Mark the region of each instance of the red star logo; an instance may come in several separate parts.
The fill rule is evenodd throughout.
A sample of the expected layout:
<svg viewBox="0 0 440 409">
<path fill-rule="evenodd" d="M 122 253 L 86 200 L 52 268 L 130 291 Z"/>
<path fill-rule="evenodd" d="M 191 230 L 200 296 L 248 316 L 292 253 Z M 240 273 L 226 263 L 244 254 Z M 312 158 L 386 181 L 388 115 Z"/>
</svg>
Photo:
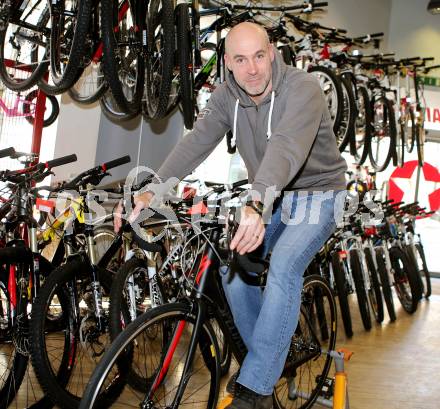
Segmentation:
<svg viewBox="0 0 440 409">
<path fill-rule="evenodd" d="M 403 201 L 408 204 L 415 201 L 415 192 L 417 176 L 417 161 L 410 161 L 405 163 L 402 168 L 396 168 L 391 175 L 389 183 L 389 198 L 397 202 Z M 426 207 L 426 211 L 437 211 L 440 207 L 440 173 L 438 169 L 432 165 L 425 162 L 420 173 L 418 200 L 420 207 Z"/>
</svg>

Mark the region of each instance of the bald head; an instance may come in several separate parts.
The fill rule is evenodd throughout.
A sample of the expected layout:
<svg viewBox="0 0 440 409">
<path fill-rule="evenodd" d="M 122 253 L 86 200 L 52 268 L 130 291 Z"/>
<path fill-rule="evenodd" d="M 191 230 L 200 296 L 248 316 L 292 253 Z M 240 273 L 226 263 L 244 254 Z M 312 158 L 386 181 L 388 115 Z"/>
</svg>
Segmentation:
<svg viewBox="0 0 440 409">
<path fill-rule="evenodd" d="M 248 39 L 257 37 L 261 42 L 261 46 L 269 46 L 270 42 L 269 38 L 265 29 L 261 26 L 255 23 L 249 22 L 243 22 L 233 27 L 228 33 L 225 39 L 225 53 L 231 55 L 235 44 L 245 41 Z"/>
<path fill-rule="evenodd" d="M 227 68 L 232 72 L 235 80 L 238 84 L 254 101 L 257 105 L 270 91 L 272 86 L 272 62 L 274 59 L 274 52 L 269 40 L 268 36 L 264 28 L 254 23 L 246 22 L 239 24 L 230 30 L 225 41 L 225 52 L 224 57 Z"/>
</svg>

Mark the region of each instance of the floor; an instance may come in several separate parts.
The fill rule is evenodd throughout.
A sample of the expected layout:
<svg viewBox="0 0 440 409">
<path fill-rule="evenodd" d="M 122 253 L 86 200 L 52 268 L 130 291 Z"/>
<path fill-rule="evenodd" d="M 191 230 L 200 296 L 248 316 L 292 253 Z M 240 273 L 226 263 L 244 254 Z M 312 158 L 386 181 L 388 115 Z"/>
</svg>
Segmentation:
<svg viewBox="0 0 440 409">
<path fill-rule="evenodd" d="M 346 366 L 346 371 L 348 375 L 350 409 L 440 409 L 440 390 L 437 379 L 440 369 L 439 349 L 440 345 L 440 279 L 432 279 L 432 294 L 429 301 L 423 300 L 414 314 L 409 316 L 401 307 L 397 312 L 397 319 L 394 323 L 390 323 L 386 314 L 383 324 L 374 326 L 370 332 L 364 332 L 359 314 L 355 322 L 353 339 L 347 340 L 343 335 L 343 329 L 339 326 L 338 346 L 346 348 L 355 353 Z M 395 306 L 399 307 L 399 302 L 395 298 Z M 350 309 L 356 313 L 355 308 Z M 314 407 L 320 408 L 319 404 Z"/>
<path fill-rule="evenodd" d="M 348 340 L 343 335 L 342 323 L 339 321 L 339 333 L 337 346 L 346 348 L 355 353 L 345 368 L 348 375 L 350 409 L 438 409 L 440 405 L 440 389 L 437 378 L 440 371 L 439 351 L 440 347 L 440 279 L 432 279 L 433 293 L 429 301 L 423 300 L 415 314 L 409 315 L 402 310 L 397 299 L 395 301 L 398 317 L 396 322 L 390 324 L 387 314 L 382 325 L 375 325 L 370 332 L 364 332 L 355 304 L 352 308 L 354 323 L 354 337 Z M 37 396 L 42 396 L 31 373 L 22 385 L 19 397 L 9 406 L 19 409 L 31 407 Z M 315 409 L 323 408 L 319 405 L 314 405 Z"/>
</svg>

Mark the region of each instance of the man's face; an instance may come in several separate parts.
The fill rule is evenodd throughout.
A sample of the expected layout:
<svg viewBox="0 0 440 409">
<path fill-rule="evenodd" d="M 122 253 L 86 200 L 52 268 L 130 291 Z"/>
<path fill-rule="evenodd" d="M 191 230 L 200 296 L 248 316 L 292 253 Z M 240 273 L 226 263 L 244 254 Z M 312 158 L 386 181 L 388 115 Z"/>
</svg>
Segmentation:
<svg viewBox="0 0 440 409">
<path fill-rule="evenodd" d="M 252 97 L 257 97 L 265 93 L 272 78 L 272 62 L 274 58 L 273 49 L 271 45 L 267 43 L 259 33 L 253 33 L 258 35 L 244 36 L 240 38 L 234 37 L 229 44 L 228 51 L 225 55 L 225 61 L 229 70 L 233 72 L 235 79 L 241 88 L 245 90 L 248 95 Z"/>
</svg>

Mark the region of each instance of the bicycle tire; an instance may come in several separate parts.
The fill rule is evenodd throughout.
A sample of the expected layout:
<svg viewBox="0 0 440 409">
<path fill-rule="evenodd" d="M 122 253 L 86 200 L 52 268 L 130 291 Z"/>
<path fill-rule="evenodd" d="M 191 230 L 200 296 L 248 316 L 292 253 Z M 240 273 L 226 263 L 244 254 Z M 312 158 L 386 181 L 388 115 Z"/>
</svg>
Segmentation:
<svg viewBox="0 0 440 409">
<path fill-rule="evenodd" d="M 35 66 L 35 68 L 27 78 L 17 77 L 7 71 L 12 68 L 6 66 L 5 61 L 7 59 L 13 63 L 16 59 L 6 56 L 5 41 L 12 41 L 7 37 L 8 27 L 12 26 L 13 22 L 8 22 L 2 30 L 0 30 L 0 76 L 1 80 L 7 88 L 16 91 L 24 91 L 29 89 L 35 85 L 45 73 L 48 70 L 49 62 L 45 62 L 46 52 L 44 53 L 41 62 L 38 51 L 38 47 L 34 47 L 31 51 L 29 57 L 30 58 L 29 65 L 30 67 Z M 45 28 L 50 18 L 47 6 L 37 21 L 36 27 L 41 29 Z M 16 62 L 20 66 L 24 64 L 23 57 L 17 57 Z M 18 44 L 16 48 L 20 49 L 23 44 Z M 12 50 L 17 51 L 17 49 L 12 48 Z"/>
<path fill-rule="evenodd" d="M 65 4 L 62 8 L 63 13 L 51 13 L 50 57 L 50 69 L 53 86 L 45 81 L 40 81 L 39 87 L 43 89 L 46 94 L 60 94 L 68 90 L 77 80 L 81 74 L 83 59 L 86 50 L 87 38 L 89 31 L 90 21 L 94 2 L 91 0 L 76 0 L 74 5 L 77 5 L 76 12 L 76 19 L 74 29 L 68 25 L 64 27 L 66 13 L 64 13 Z M 73 36 L 70 47 L 67 51 L 68 56 L 61 54 L 63 40 L 68 41 L 69 37 L 64 31 L 64 29 L 70 32 Z M 61 68 L 61 64 L 64 64 L 64 69 Z M 68 0 L 62 0 L 64 4 Z"/>
<path fill-rule="evenodd" d="M 145 62 L 143 54 L 143 47 L 130 45 L 133 42 L 145 45 L 142 38 L 145 34 L 144 5 L 142 1 L 135 2 L 135 10 L 130 9 L 132 2 L 122 1 L 101 0 L 101 36 L 103 43 L 103 68 L 106 80 L 119 109 L 127 114 L 139 112 L 143 93 L 145 74 Z M 121 21 L 117 20 L 120 6 L 128 3 L 128 8 Z M 137 29 L 133 30 L 128 27 L 131 23 Z M 129 44 L 123 46 L 120 44 Z"/>
<path fill-rule="evenodd" d="M 342 319 L 345 332 L 347 338 L 351 338 L 353 335 L 351 314 L 348 299 L 348 295 L 347 282 L 344 271 L 343 267 L 341 266 L 341 262 L 339 253 L 337 251 L 332 253 L 331 258 L 331 263 L 333 271 L 335 285 Z"/>
<path fill-rule="evenodd" d="M 384 319 L 384 307 L 382 297 L 382 293 L 377 272 L 372 254 L 370 248 L 365 248 L 364 251 L 366 259 L 370 281 L 371 288 L 368 289 L 368 293 L 370 302 L 375 318 L 376 322 L 381 323 Z"/>
<path fill-rule="evenodd" d="M 193 128 L 195 113 L 194 76 L 193 71 L 193 65 L 192 46 L 190 22 L 188 4 L 186 3 L 181 3 L 176 6 L 175 12 L 176 16 L 176 40 L 180 79 L 180 99 L 185 128 L 189 130 Z"/>
<path fill-rule="evenodd" d="M 367 160 L 371 142 L 372 115 L 370 99 L 368 93 L 367 89 L 363 86 L 357 86 L 357 109 L 358 115 L 355 124 L 355 152 L 354 156 L 357 164 L 361 165 Z M 364 135 L 360 145 L 357 139 L 358 132 L 357 131 L 359 127 L 364 129 L 363 130 Z M 362 146 L 362 150 L 360 153 L 359 150 Z M 362 99 L 362 103 L 358 102 Z"/>
<path fill-rule="evenodd" d="M 317 77 L 324 94 L 331 117 L 333 121 L 333 132 L 337 135 L 341 125 L 343 105 L 343 93 L 340 78 L 330 69 L 324 66 L 311 66 L 307 71 L 316 77 Z M 333 107 L 333 99 L 336 99 L 335 103 L 336 107 Z M 337 138 L 338 146 L 342 143 Z"/>
<path fill-rule="evenodd" d="M 44 119 L 43 123 L 43 127 L 47 127 L 53 124 L 57 120 L 60 110 L 59 104 L 57 98 L 54 96 L 48 95 L 50 96 L 46 96 L 46 109 L 49 101 L 50 112 L 48 117 Z M 23 113 L 26 114 L 25 118 L 32 126 L 35 121 L 35 117 L 30 115 L 31 111 L 31 104 L 34 104 L 34 100 L 38 98 L 38 89 L 32 91 L 26 95 L 25 100 L 27 103 L 23 104 Z"/>
<path fill-rule="evenodd" d="M 369 157 L 371 163 L 374 169 L 379 172 L 385 170 L 389 164 L 395 152 L 397 134 L 394 111 L 392 104 L 392 102 L 383 96 L 372 100 L 374 131 L 371 138 Z M 380 151 L 384 151 L 385 148 L 379 149 L 379 145 L 382 136 L 389 139 L 389 144 L 388 149 L 381 162 L 373 153 L 374 147 L 374 143 L 377 142 L 376 154 L 378 155 Z M 378 130 L 379 126 L 379 122 L 376 116 L 381 117 L 381 113 L 377 104 L 381 104 L 383 108 L 382 113 L 382 117 L 384 130 Z M 384 135 L 381 135 L 383 131 Z"/>
<path fill-rule="evenodd" d="M 421 291 L 420 280 L 412 262 L 404 251 L 396 246 L 394 246 L 389 250 L 391 262 L 394 272 L 394 282 L 397 295 L 401 304 L 405 311 L 411 314 L 417 310 L 418 303 L 421 298 Z"/>
<path fill-rule="evenodd" d="M 372 325 L 371 320 L 371 316 L 368 302 L 367 291 L 365 287 L 365 283 L 363 278 L 361 261 L 357 250 L 350 250 L 350 269 L 352 274 L 356 292 L 358 304 L 362 322 L 365 330 L 367 331 L 371 330 Z"/>
<path fill-rule="evenodd" d="M 390 321 L 394 322 L 396 319 L 396 315 L 393 297 L 392 290 L 389 279 L 384 257 L 385 257 L 383 250 L 384 249 L 378 248 L 375 250 L 376 254 L 377 267 L 380 279 L 380 282 L 382 287 L 382 291 L 387 308 L 388 313 Z"/>
<path fill-rule="evenodd" d="M 85 391 L 79 407 L 81 409 L 90 409 L 96 407 L 101 407 L 95 398 L 101 389 L 106 387 L 105 382 L 106 378 L 115 366 L 117 371 L 125 383 L 125 388 L 118 397 L 122 406 L 126 406 L 127 402 L 132 403 L 135 397 L 131 396 L 130 385 L 126 383 L 127 351 L 134 349 L 138 345 L 143 345 L 143 350 L 138 350 L 138 355 L 145 351 L 153 341 L 148 335 L 148 331 L 155 331 L 159 328 L 175 329 L 177 324 L 173 324 L 173 320 L 193 324 L 195 319 L 190 306 L 183 303 L 169 303 L 150 310 L 128 325 L 124 331 L 119 334 L 101 360 L 92 375 Z M 203 379 L 210 374 L 208 397 L 205 407 L 212 409 L 216 408 L 219 390 L 219 351 L 214 332 L 207 320 L 202 325 L 202 333 L 206 343 L 201 351 L 202 359 L 193 360 L 193 372 L 201 372 L 196 365 L 200 361 L 202 374 L 199 373 L 199 378 Z M 152 386 L 154 375 L 160 371 L 156 363 L 151 372 L 144 376 L 149 381 L 145 383 L 141 399 L 143 399 Z M 162 359 L 159 359 L 159 365 L 163 364 L 164 348 L 168 351 L 167 346 L 174 337 L 164 343 L 159 340 Z M 168 372 L 174 366 L 172 362 L 166 371 L 163 382 L 167 382 L 171 377 L 167 378 Z M 145 331 L 145 339 L 141 343 L 136 339 Z M 147 364 L 137 365 L 138 368 L 147 370 Z M 191 381 L 190 376 L 187 381 L 186 389 L 190 387 Z M 210 360 L 210 368 L 206 368 L 206 359 Z M 198 390 L 198 397 L 200 405 L 200 390 Z M 200 350 L 202 344 L 199 341 L 198 345 Z M 171 322 L 165 325 L 164 320 Z M 193 401 L 188 404 L 193 405 Z M 202 389 L 199 384 L 198 388 Z"/>
<path fill-rule="evenodd" d="M 82 73 L 80 78 L 66 91 L 72 100 L 82 105 L 89 105 L 98 101 L 108 90 L 108 85 L 100 72 L 101 70 L 100 63 L 92 63 L 87 66 Z M 95 71 L 98 71 L 96 80 L 93 77 Z M 91 84 L 88 89 L 84 89 L 87 84 Z M 97 64 L 100 68 L 96 68 Z M 88 80 L 91 76 L 92 80 Z"/>
<path fill-rule="evenodd" d="M 21 330 L 16 327 L 16 322 L 12 328 L 10 322 L 8 322 L 8 331 L 1 330 L 2 342 L 6 342 L 14 347 L 11 359 L 7 362 L 12 364 L 8 375 L 1 374 L 2 379 L 0 389 L 0 407 L 5 408 L 9 406 L 14 399 L 19 390 L 27 371 L 29 355 L 28 351 L 24 352 L 20 352 L 17 347 L 18 343 L 17 338 L 22 337 L 27 337 L 27 330 L 29 323 L 29 319 L 28 314 L 22 314 L 25 318 L 24 327 L 24 336 L 16 333 Z M 20 265 L 23 269 L 31 269 L 33 265 L 33 256 L 29 249 L 25 247 L 5 247 L 0 250 L 0 284 L 1 290 L 8 300 L 10 296 L 8 287 L 9 265 Z M 40 256 L 40 273 L 43 277 L 47 277 L 52 269 L 51 264 L 44 258 Z M 19 292 L 18 284 L 17 289 L 16 300 L 22 300 L 21 309 L 26 308 L 28 303 L 27 294 L 23 297 Z M 2 299 L 1 304 L 3 311 L 3 302 L 6 301 Z M 20 281 L 20 277 L 16 277 L 16 281 Z M 2 372 L 6 366 L 2 364 Z"/>
<path fill-rule="evenodd" d="M 427 266 L 425 253 L 423 247 L 420 243 L 415 244 L 415 249 L 418 254 L 420 258 L 420 262 L 416 261 L 416 265 L 418 268 L 419 275 L 421 276 L 423 285 L 423 296 L 427 299 L 429 298 L 432 292 L 430 273 Z"/>
<path fill-rule="evenodd" d="M 102 97 L 99 102 L 100 102 L 101 111 L 107 119 L 108 119 L 112 122 L 118 123 L 122 123 L 131 120 L 135 118 L 139 115 L 139 112 L 129 113 L 124 112 L 120 110 L 110 90 L 107 91 Z"/>
<path fill-rule="evenodd" d="M 91 272 L 90 264 L 79 257 L 75 257 L 65 264 L 55 269 L 45 282 L 33 304 L 33 317 L 30 328 L 31 341 L 31 358 L 35 373 L 45 394 L 49 397 L 51 401 L 66 409 L 77 409 L 83 390 L 73 392 L 71 388 L 76 386 L 82 389 L 85 385 L 79 385 L 78 379 L 84 382 L 88 378 L 83 374 L 77 375 L 75 371 L 81 370 L 84 347 L 80 349 L 82 336 L 87 346 L 91 349 L 91 341 L 95 342 L 94 347 L 104 348 L 100 338 L 96 339 L 96 327 L 88 326 L 88 315 L 83 315 L 90 310 L 89 303 L 95 303 L 88 294 L 85 286 Z M 82 312 L 81 321 L 76 317 L 79 307 L 80 299 L 76 300 L 75 312 L 72 308 L 72 300 L 69 296 L 67 313 L 68 317 L 62 322 L 68 324 L 61 330 L 70 355 L 65 355 L 66 349 L 64 347 L 61 361 L 62 365 L 57 369 L 63 376 L 59 376 L 53 366 L 59 363 L 54 354 L 58 349 L 48 347 L 51 341 L 48 335 L 46 322 L 47 310 L 54 299 L 55 290 L 64 291 L 69 295 L 68 283 L 75 281 L 76 277 L 81 277 L 84 293 L 81 298 L 87 306 Z M 111 273 L 104 270 L 99 271 L 101 285 L 106 291 L 110 291 L 112 277 Z M 102 399 L 109 404 L 120 387 L 120 383 L 116 379 L 114 384 L 106 392 Z M 102 351 L 93 350 L 93 354 L 99 355 Z M 55 346 L 60 341 L 53 340 Z M 85 364 L 90 368 L 91 361 Z"/>
<path fill-rule="evenodd" d="M 169 98 L 174 68 L 175 39 L 174 16 L 173 3 L 169 0 L 151 0 L 148 5 L 147 20 L 147 30 L 148 56 L 146 60 L 146 100 L 143 107 L 144 113 L 151 119 L 159 119 L 165 116 L 168 111 Z M 157 31 L 159 35 L 155 35 Z"/>
<path fill-rule="evenodd" d="M 288 45 L 283 45 L 278 47 L 278 51 L 281 53 L 283 60 L 286 65 L 294 66 L 295 65 L 294 62 L 293 54 L 290 46 Z"/>
<path fill-rule="evenodd" d="M 355 143 L 355 126 L 357 114 L 357 111 L 353 89 L 351 80 L 342 76 L 338 76 L 341 82 L 343 106 L 342 109 L 340 127 L 336 135 L 337 138 L 340 152 L 344 152 L 348 145 L 351 153 L 352 147 Z"/>
<path fill-rule="evenodd" d="M 305 278 L 303 287 L 300 314 L 298 326 L 293 335 L 285 366 L 281 377 L 274 389 L 274 409 L 284 409 L 290 406 L 293 399 L 296 408 L 304 409 L 312 407 L 321 392 L 331 366 L 332 360 L 331 356 L 322 352 L 334 350 L 336 342 L 337 314 L 335 300 L 331 289 L 327 281 L 320 276 L 312 275 Z M 316 300 L 320 300 L 328 314 L 325 319 L 320 318 L 316 309 Z M 303 346 L 312 344 L 315 352 L 309 355 L 298 346 L 298 342 Z M 319 337 L 323 332 L 319 327 L 325 324 L 328 336 L 325 340 Z"/>
</svg>

